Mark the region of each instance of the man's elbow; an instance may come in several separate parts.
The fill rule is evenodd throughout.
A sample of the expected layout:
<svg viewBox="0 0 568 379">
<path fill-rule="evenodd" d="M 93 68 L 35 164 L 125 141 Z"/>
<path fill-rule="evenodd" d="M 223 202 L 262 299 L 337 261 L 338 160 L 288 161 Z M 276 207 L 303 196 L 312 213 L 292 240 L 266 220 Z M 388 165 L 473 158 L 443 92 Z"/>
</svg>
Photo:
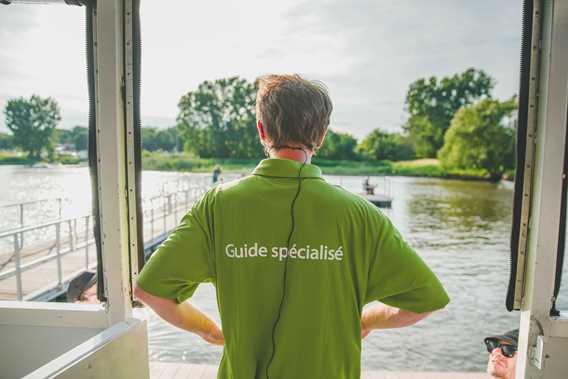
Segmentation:
<svg viewBox="0 0 568 379">
<path fill-rule="evenodd" d="M 428 311 L 420 313 L 416 312 L 406 311 L 401 311 L 404 312 L 405 326 L 408 326 L 413 325 L 424 319 L 428 317 L 433 313 L 435 312 L 431 311 Z"/>
<path fill-rule="evenodd" d="M 138 285 L 136 284 L 134 284 L 133 289 L 133 295 L 139 300 L 143 302 L 144 302 L 147 297 L 148 294 Z"/>
</svg>

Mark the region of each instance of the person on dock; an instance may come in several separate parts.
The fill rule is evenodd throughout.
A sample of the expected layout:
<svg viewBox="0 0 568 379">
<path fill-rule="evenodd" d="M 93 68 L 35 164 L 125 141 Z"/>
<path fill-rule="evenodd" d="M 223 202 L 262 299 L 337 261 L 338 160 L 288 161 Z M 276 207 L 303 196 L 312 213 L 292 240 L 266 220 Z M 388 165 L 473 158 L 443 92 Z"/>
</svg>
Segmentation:
<svg viewBox="0 0 568 379">
<path fill-rule="evenodd" d="M 515 379 L 515 375 L 517 356 L 518 334 L 520 329 L 516 329 L 501 335 L 497 335 L 486 337 L 484 341 L 487 349 L 490 354 L 488 360 L 487 371 L 493 378 L 504 379 Z"/>
<path fill-rule="evenodd" d="M 306 80 L 296 75 L 269 75 L 258 80 L 256 106 L 258 134 L 268 158 L 261 161 L 251 174 L 243 178 L 216 186 L 195 203 L 177 228 L 152 256 L 138 276 L 134 295 L 167 321 L 183 329 L 197 334 L 210 343 L 225 346 L 217 378 L 319 378 L 360 379 L 361 341 L 374 330 L 410 326 L 447 305 L 450 299 L 437 277 L 402 237 L 387 217 L 373 205 L 358 195 L 326 182 L 319 167 L 311 164 L 311 158 L 322 145 L 330 120 L 332 104 L 324 84 Z M 222 328 L 186 301 L 203 281 L 215 284 Z"/>
<path fill-rule="evenodd" d="M 376 187 L 376 185 L 374 185 L 370 184 L 370 177 L 368 176 L 364 179 L 363 184 L 363 188 L 366 194 L 369 195 L 374 195 L 374 191 Z"/>
<path fill-rule="evenodd" d="M 220 166 L 218 165 L 216 165 L 213 171 L 212 176 L 212 180 L 213 184 L 215 184 L 221 180 L 222 180 L 221 176 L 222 172 L 222 170 Z"/>
</svg>

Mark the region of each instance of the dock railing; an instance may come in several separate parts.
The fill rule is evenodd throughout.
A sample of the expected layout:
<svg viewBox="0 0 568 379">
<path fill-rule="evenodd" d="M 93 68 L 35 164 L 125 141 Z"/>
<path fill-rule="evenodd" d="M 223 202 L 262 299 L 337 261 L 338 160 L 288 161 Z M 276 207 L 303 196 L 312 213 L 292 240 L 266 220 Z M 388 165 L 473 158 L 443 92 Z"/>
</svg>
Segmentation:
<svg viewBox="0 0 568 379">
<path fill-rule="evenodd" d="M 57 198 L 41 199 L 30 201 L 16 203 L 1 205 L 0 208 L 0 214 L 5 215 L 9 213 L 15 213 L 12 215 L 15 222 L 10 226 L 4 226 L 0 225 L 0 232 L 2 232 L 19 228 L 24 228 L 26 225 L 25 221 L 26 219 L 26 209 L 35 208 L 39 208 L 45 211 L 50 211 L 56 215 L 55 218 L 61 219 L 63 210 L 63 204 L 70 201 L 67 198 Z"/>
<path fill-rule="evenodd" d="M 53 221 L 38 225 L 26 227 L 0 234 L 0 240 L 11 240 L 13 244 L 12 254 L 8 256 L 0 255 L 4 259 L 0 264 L 0 281 L 16 276 L 16 298 L 21 301 L 24 296 L 22 274 L 45 263 L 55 260 L 57 265 L 57 284 L 61 285 L 63 281 L 63 263 L 62 258 L 67 255 L 79 251 L 84 251 L 85 257 L 85 263 L 83 267 L 87 270 L 90 266 L 89 257 L 89 247 L 96 241 L 92 238 L 91 221 L 91 215 Z M 54 240 L 43 241 L 40 236 L 45 236 L 49 231 L 53 232 Z M 24 235 L 31 235 L 30 241 L 36 242 L 26 249 Z M 78 224 L 83 224 L 82 230 L 78 231 Z M 13 267 L 3 271 L 8 265 Z"/>
<path fill-rule="evenodd" d="M 14 228 L 0 232 L 0 299 L 6 297 L 21 300 L 32 300 L 47 287 L 55 286 L 61 289 L 70 276 L 82 270 L 91 269 L 97 264 L 95 250 L 90 247 L 95 244 L 92 228 L 92 215 L 81 215 L 76 217 L 62 218 L 39 224 Z M 171 230 L 176 227 L 182 217 L 190 208 L 194 201 L 210 187 L 202 183 L 194 183 L 170 193 L 164 193 L 142 200 L 144 242 L 154 246 L 165 239 Z M 27 272 L 33 277 L 33 281 L 42 285 L 26 285 L 23 274 Z M 46 269 L 47 263 L 56 262 L 56 275 Z"/>
</svg>

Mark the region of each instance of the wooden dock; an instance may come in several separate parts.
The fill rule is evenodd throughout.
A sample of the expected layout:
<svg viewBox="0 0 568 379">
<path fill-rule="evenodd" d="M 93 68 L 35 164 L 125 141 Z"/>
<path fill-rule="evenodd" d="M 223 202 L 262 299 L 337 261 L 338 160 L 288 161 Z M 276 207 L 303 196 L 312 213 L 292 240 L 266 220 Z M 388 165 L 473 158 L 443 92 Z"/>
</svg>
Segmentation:
<svg viewBox="0 0 568 379">
<path fill-rule="evenodd" d="M 210 365 L 182 363 L 150 362 L 150 379 L 216 379 L 217 370 L 217 366 Z M 447 372 L 404 372 L 382 371 L 364 371 L 361 375 L 361 379 L 489 379 L 491 378 L 487 373 Z"/>
</svg>

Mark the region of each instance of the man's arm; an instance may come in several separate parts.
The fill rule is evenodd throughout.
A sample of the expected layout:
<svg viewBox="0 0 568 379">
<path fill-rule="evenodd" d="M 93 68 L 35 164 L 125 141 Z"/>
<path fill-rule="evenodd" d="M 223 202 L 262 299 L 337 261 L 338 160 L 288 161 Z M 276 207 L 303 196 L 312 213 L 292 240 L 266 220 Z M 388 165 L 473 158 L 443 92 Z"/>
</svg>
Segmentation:
<svg viewBox="0 0 568 379">
<path fill-rule="evenodd" d="M 138 286 L 135 286 L 134 291 L 136 298 L 140 300 L 151 308 L 161 317 L 168 322 L 184 330 L 197 334 L 210 343 L 220 345 L 224 345 L 224 337 L 220 329 L 215 322 L 210 319 L 204 314 L 187 302 L 178 303 L 174 300 L 158 297 L 148 293 Z"/>
<path fill-rule="evenodd" d="M 387 329 L 404 327 L 412 325 L 429 316 L 433 312 L 416 313 L 389 306 L 381 303 L 378 303 L 364 310 L 361 319 L 361 337 L 364 338 L 374 329 Z"/>
</svg>

